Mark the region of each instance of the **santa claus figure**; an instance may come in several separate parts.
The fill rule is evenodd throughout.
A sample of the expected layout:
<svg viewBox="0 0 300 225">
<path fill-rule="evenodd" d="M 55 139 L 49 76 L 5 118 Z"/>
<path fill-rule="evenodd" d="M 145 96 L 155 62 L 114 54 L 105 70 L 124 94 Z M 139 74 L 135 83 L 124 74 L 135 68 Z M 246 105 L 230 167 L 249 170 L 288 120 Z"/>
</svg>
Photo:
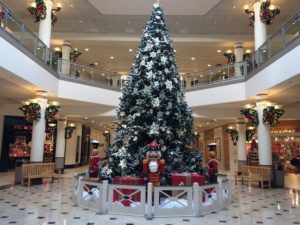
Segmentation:
<svg viewBox="0 0 300 225">
<path fill-rule="evenodd" d="M 218 161 L 216 160 L 216 156 L 215 151 L 210 151 L 209 154 L 210 158 L 208 162 L 208 172 L 209 178 L 211 183 L 216 183 L 217 181 L 218 165 Z"/>
<path fill-rule="evenodd" d="M 165 161 L 164 159 L 160 159 L 161 157 L 161 153 L 160 153 L 158 144 L 154 140 L 152 143 L 148 145 L 147 157 L 143 161 L 143 173 L 145 180 L 145 181 L 153 183 L 154 186 L 160 186 L 161 182 L 164 182 L 165 178 Z"/>
</svg>

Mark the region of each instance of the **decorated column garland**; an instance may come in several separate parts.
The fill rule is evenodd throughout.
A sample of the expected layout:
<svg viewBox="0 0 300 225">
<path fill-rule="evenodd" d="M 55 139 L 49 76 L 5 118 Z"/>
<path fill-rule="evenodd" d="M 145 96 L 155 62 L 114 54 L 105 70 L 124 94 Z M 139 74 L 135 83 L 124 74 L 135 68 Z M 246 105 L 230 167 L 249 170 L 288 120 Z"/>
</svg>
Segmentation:
<svg viewBox="0 0 300 225">
<path fill-rule="evenodd" d="M 236 60 L 234 53 L 224 53 L 224 55 L 228 60 L 228 64 L 234 64 Z"/>
<path fill-rule="evenodd" d="M 232 128 L 228 128 L 227 130 L 226 128 L 226 132 L 230 134 L 232 142 L 233 142 L 233 145 L 237 145 L 238 140 L 239 136 L 238 135 L 238 131 Z"/>
<path fill-rule="evenodd" d="M 47 15 L 47 11 L 46 13 L 47 8 L 45 2 L 42 0 L 35 0 L 36 4 L 36 7 L 30 6 L 29 8 L 28 6 L 28 11 L 34 18 L 34 22 L 40 22 L 40 21 L 45 19 Z"/>
<path fill-rule="evenodd" d="M 280 14 L 280 9 L 278 8 L 270 9 L 270 0 L 266 0 L 261 3 L 260 12 L 260 20 L 265 23 L 265 24 L 270 25 L 274 22 L 274 19 L 276 15 Z"/>
<path fill-rule="evenodd" d="M 249 142 L 253 139 L 253 137 L 255 134 L 255 129 L 247 129 L 246 132 L 246 141 Z"/>
<path fill-rule="evenodd" d="M 48 123 L 52 123 L 55 119 L 56 114 L 61 110 L 61 107 L 57 105 L 50 105 L 46 108 L 45 117 L 45 118 Z"/>
<path fill-rule="evenodd" d="M 71 62 L 75 62 L 77 59 L 82 53 L 77 50 L 73 50 L 70 54 L 70 58 Z"/>
<path fill-rule="evenodd" d="M 69 139 L 72 137 L 73 131 L 77 128 L 74 126 L 67 126 L 65 129 L 65 139 Z"/>
<path fill-rule="evenodd" d="M 277 125 L 280 117 L 284 114 L 285 111 L 282 109 L 278 109 L 273 106 L 267 106 L 263 111 L 263 123 L 268 126 L 270 126 L 272 127 Z"/>
<path fill-rule="evenodd" d="M 257 126 L 259 123 L 257 110 L 252 107 L 253 108 L 244 108 L 240 110 L 240 113 L 245 116 L 245 117 L 248 121 L 251 126 Z"/>
<path fill-rule="evenodd" d="M 31 103 L 20 106 L 19 108 L 23 113 L 25 117 L 25 120 L 31 123 L 32 122 L 35 120 L 39 120 L 41 117 L 41 108 L 39 104 L 31 102 Z"/>
</svg>

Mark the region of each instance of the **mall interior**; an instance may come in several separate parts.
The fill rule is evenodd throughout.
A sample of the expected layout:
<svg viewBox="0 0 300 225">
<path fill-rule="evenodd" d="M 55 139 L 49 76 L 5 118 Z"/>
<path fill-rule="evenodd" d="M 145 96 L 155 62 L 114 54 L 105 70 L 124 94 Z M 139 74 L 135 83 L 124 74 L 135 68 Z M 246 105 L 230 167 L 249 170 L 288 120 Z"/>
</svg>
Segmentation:
<svg viewBox="0 0 300 225">
<path fill-rule="evenodd" d="M 90 0 L 0 0 L 0 179 L 0 224 L 81 224 L 85 225 L 102 224 L 288 224 L 300 224 L 300 113 L 300 68 L 298 60 L 300 56 L 300 0 L 294 0 Z M 216 143 L 215 150 L 219 173 L 229 176 L 231 202 L 223 208 L 192 215 L 175 211 L 171 216 L 154 216 L 148 219 L 135 213 L 110 213 L 110 204 L 106 213 L 88 206 L 82 207 L 74 201 L 74 174 L 87 173 L 89 161 L 93 151 L 93 141 L 99 141 L 98 152 L 100 159 L 105 159 L 107 149 L 114 143 L 118 106 L 145 27 L 154 3 L 163 8 L 166 23 L 173 46 L 180 79 L 180 85 L 188 105 L 193 110 L 195 140 L 190 146 L 203 154 L 203 165 L 207 166 L 210 156 L 209 144 Z M 39 163 L 53 163 L 58 178 L 51 182 L 33 182 L 30 186 L 20 184 L 22 166 L 24 162 Z M 251 167 L 268 169 L 272 188 L 263 188 L 264 181 L 250 177 Z M 40 120 L 34 119 L 34 108 L 27 107 L 39 105 L 40 109 Z M 249 168 L 244 183 L 234 181 L 244 176 L 244 168 Z"/>
</svg>

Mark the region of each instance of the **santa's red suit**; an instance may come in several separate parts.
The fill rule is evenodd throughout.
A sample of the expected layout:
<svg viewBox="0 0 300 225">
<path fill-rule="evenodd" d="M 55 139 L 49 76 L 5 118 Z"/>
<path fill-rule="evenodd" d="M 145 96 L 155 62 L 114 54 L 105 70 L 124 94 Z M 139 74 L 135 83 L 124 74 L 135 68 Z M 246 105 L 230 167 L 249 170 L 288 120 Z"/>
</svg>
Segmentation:
<svg viewBox="0 0 300 225">
<path fill-rule="evenodd" d="M 153 183 L 154 186 L 160 186 L 161 177 L 162 179 L 165 175 L 165 160 L 163 159 L 150 159 L 152 158 L 143 160 L 143 171 L 144 177 L 147 177 L 147 181 Z"/>
</svg>

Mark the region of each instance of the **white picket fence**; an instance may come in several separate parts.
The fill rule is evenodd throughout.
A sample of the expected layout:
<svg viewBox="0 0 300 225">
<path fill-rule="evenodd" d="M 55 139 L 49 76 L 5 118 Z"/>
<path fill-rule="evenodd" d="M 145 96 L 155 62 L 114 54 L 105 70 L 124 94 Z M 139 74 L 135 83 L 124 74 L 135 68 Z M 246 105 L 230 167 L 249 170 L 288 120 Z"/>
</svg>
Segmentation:
<svg viewBox="0 0 300 225">
<path fill-rule="evenodd" d="M 78 206 L 91 209 L 103 214 L 115 214 L 141 216 L 151 219 L 158 217 L 191 216 L 197 217 L 211 212 L 220 210 L 227 206 L 231 201 L 231 180 L 229 176 L 223 176 L 218 178 L 218 183 L 201 186 L 197 183 L 194 183 L 193 186 L 167 186 L 153 187 L 151 182 L 146 186 L 130 185 L 108 184 L 107 180 L 102 183 L 83 180 L 81 175 L 75 174 L 73 186 L 73 200 Z"/>
</svg>

